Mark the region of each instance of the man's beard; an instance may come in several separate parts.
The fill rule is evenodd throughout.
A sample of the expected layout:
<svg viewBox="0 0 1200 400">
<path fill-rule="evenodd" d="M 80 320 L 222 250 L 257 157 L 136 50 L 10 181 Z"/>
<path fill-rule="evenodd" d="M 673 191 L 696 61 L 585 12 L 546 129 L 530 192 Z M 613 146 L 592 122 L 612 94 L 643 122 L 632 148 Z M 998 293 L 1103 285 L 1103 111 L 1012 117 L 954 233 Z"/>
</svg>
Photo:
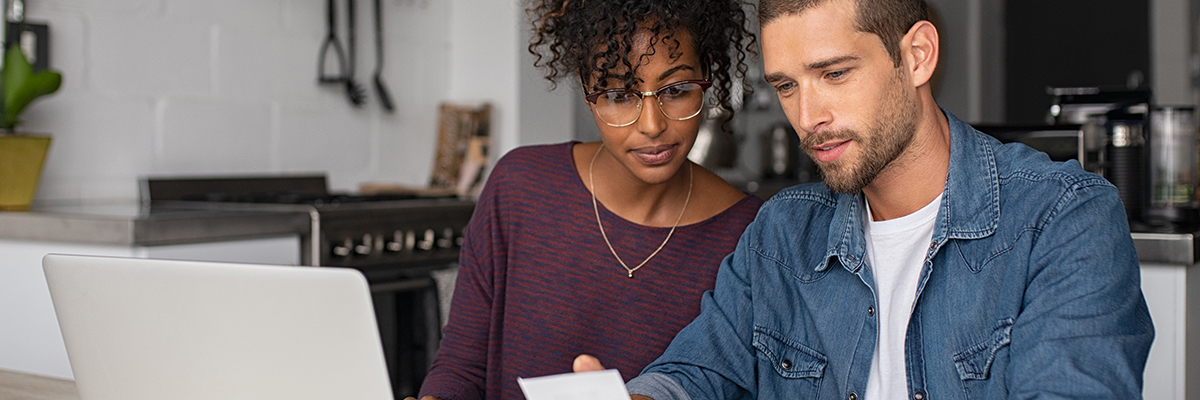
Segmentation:
<svg viewBox="0 0 1200 400">
<path fill-rule="evenodd" d="M 884 107 L 874 124 L 867 128 L 870 135 L 864 136 L 852 129 L 845 129 L 807 136 L 801 140 L 802 148 L 812 159 L 816 160 L 815 150 L 816 145 L 833 141 L 852 140 L 860 150 L 860 157 L 854 165 L 842 158 L 829 163 L 818 163 L 824 183 L 834 192 L 849 194 L 856 194 L 871 182 L 908 148 L 915 134 L 916 118 L 919 107 L 914 99 L 904 95 L 899 72 L 892 80 L 888 93 L 883 103 Z"/>
</svg>

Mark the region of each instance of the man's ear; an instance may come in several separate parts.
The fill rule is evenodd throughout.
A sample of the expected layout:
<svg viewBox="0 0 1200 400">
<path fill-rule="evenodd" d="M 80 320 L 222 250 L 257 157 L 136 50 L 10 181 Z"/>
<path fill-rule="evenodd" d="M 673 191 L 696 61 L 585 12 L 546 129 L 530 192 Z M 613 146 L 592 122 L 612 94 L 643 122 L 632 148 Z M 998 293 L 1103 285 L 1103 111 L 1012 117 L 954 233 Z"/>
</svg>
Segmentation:
<svg viewBox="0 0 1200 400">
<path fill-rule="evenodd" d="M 917 87 L 924 85 L 929 82 L 937 66 L 939 54 L 939 39 L 937 30 L 930 21 L 921 21 L 913 25 L 908 32 L 901 40 L 901 53 L 904 66 L 911 75 L 913 85 Z"/>
</svg>

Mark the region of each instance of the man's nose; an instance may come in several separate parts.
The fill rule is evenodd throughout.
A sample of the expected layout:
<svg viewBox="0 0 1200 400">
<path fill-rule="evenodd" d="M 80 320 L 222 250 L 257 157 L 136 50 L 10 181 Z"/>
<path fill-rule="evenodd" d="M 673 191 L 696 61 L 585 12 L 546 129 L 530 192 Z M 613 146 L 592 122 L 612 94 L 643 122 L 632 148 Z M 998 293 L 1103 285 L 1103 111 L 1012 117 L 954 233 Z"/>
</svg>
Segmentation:
<svg viewBox="0 0 1200 400">
<path fill-rule="evenodd" d="M 824 126 L 831 122 L 832 116 L 824 98 L 818 92 L 812 88 L 801 88 L 799 93 L 797 93 L 796 100 L 792 110 L 793 116 L 792 121 L 799 134 L 811 134 L 816 132 Z"/>
</svg>

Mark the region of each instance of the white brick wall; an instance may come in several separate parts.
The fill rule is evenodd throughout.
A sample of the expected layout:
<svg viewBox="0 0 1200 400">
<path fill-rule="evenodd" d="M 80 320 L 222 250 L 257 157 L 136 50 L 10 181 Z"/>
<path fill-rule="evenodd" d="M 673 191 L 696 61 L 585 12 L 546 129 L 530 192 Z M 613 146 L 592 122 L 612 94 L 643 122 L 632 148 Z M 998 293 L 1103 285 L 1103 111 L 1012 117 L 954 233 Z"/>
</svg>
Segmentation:
<svg viewBox="0 0 1200 400">
<path fill-rule="evenodd" d="M 64 85 L 57 94 L 36 101 L 25 111 L 22 131 L 50 133 L 54 138 L 38 194 L 39 199 L 137 198 L 137 178 L 150 175 L 305 172 L 327 172 L 333 190 L 352 190 L 365 180 L 384 180 L 418 185 L 426 183 L 435 145 L 437 103 L 457 98 L 498 102 L 498 114 L 511 113 L 515 105 L 494 92 L 471 96 L 469 89 L 451 97 L 451 69 L 471 77 L 487 65 L 451 66 L 452 40 L 468 41 L 470 45 L 516 47 L 511 36 L 494 39 L 490 31 L 450 34 L 451 26 L 473 26 L 472 20 L 452 23 L 454 8 L 473 8 L 475 1 L 384 0 L 385 79 L 398 109 L 394 114 L 384 113 L 370 85 L 375 59 L 371 0 L 358 0 L 356 77 L 368 91 L 368 103 L 359 110 L 350 106 L 340 85 L 317 85 L 317 54 L 325 32 L 325 1 L 309 0 L 39 0 L 27 2 L 27 19 L 51 26 L 51 65 L 64 74 Z M 501 88 L 516 91 L 516 73 L 503 72 Z M 341 38 L 345 40 L 345 0 L 339 0 Z M 507 25 L 515 26 L 517 15 L 509 15 Z M 516 71 L 510 61 L 501 70 Z"/>
</svg>

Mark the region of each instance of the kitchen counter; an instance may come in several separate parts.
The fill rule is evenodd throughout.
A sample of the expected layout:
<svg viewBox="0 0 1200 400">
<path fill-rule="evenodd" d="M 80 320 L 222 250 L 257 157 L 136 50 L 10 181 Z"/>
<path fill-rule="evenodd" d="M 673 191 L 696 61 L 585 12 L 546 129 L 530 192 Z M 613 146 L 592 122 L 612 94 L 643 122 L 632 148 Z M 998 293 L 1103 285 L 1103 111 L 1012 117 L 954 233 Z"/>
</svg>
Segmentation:
<svg viewBox="0 0 1200 400">
<path fill-rule="evenodd" d="M 30 212 L 0 212 L 0 240 L 23 240 L 107 245 L 152 246 L 212 242 L 253 238 L 308 234 L 310 227 L 310 217 L 305 213 L 293 211 L 261 211 L 152 209 L 131 201 L 121 202 L 57 203 L 35 205 Z"/>
<path fill-rule="evenodd" d="M 306 213 L 294 211 L 253 211 L 174 209 L 150 209 L 132 201 L 124 202 L 64 203 L 43 203 L 26 212 L 0 212 L 0 240 L 25 240 L 87 244 L 131 246 L 152 246 L 212 242 L 253 238 L 309 234 L 312 219 Z M 1133 237 L 1140 261 L 1191 266 L 1199 259 L 1196 233 L 1174 234 L 1133 232 Z"/>
<path fill-rule="evenodd" d="M 1140 263 L 1157 263 L 1184 266 L 1190 267 L 1198 262 L 1196 241 L 1198 233 L 1150 233 L 1134 232 L 1132 234 Z"/>
<path fill-rule="evenodd" d="M 74 381 L 29 374 L 0 369 L 0 399 L 11 400 L 79 400 L 79 396 Z"/>
</svg>

